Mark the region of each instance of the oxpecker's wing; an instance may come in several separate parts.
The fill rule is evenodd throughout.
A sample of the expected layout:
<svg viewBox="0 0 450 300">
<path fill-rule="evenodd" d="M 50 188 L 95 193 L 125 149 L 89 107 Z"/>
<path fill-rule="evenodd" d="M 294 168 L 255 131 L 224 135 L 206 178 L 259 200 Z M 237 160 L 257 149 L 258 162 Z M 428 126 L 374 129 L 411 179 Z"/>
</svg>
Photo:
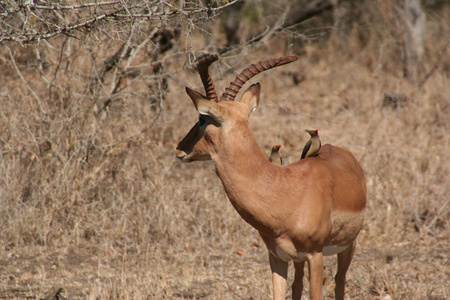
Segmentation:
<svg viewBox="0 0 450 300">
<path fill-rule="evenodd" d="M 304 159 L 310 148 L 312 143 L 310 139 L 305 145 L 302 152 L 301 159 Z"/>
</svg>

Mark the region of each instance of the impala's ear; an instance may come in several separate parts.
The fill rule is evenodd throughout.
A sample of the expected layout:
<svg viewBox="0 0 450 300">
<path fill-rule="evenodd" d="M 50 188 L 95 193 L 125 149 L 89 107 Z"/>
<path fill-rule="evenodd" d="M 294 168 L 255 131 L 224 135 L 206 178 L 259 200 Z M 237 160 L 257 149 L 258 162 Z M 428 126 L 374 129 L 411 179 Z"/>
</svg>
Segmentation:
<svg viewBox="0 0 450 300">
<path fill-rule="evenodd" d="M 186 86 L 186 91 L 189 96 L 193 102 L 198 112 L 202 115 L 207 115 L 215 119 L 217 122 L 222 123 L 223 121 L 223 114 L 220 107 L 218 106 L 216 102 L 210 100 L 203 96 L 199 93 L 187 87 Z"/>
<path fill-rule="evenodd" d="M 246 104 L 247 105 L 249 110 L 249 114 L 254 111 L 259 103 L 260 98 L 261 84 L 257 83 L 252 85 L 243 93 L 241 100 L 241 102 Z"/>
</svg>

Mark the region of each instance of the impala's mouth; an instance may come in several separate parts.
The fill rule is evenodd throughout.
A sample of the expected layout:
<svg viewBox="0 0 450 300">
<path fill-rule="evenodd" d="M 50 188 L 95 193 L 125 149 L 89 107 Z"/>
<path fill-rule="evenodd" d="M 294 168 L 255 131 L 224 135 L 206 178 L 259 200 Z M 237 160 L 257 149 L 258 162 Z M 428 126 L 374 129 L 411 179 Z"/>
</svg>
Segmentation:
<svg viewBox="0 0 450 300">
<path fill-rule="evenodd" d="M 187 154 L 183 151 L 178 149 L 176 151 L 176 157 L 182 161 L 183 162 L 188 162 L 188 160 L 186 158 Z"/>
</svg>

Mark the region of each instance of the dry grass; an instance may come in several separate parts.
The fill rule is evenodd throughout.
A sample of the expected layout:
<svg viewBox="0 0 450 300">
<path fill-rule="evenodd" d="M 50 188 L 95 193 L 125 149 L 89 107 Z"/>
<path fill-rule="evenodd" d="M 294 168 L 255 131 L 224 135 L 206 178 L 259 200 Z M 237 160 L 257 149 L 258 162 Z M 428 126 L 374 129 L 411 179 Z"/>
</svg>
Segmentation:
<svg viewBox="0 0 450 300">
<path fill-rule="evenodd" d="M 125 78 L 119 93 L 110 96 L 115 77 L 110 73 L 102 83 L 96 78 L 100 62 L 117 50 L 117 41 L 104 39 L 101 45 L 89 37 L 79 40 L 60 38 L 36 47 L 10 47 L 22 80 L 5 45 L 0 48 L 0 150 L 0 299 L 39 299 L 61 287 L 63 295 L 71 299 L 265 299 L 272 295 L 267 253 L 257 233 L 240 218 L 228 201 L 211 162 L 183 164 L 175 160 L 174 147 L 198 118 L 183 88 L 187 86 L 201 90 L 199 76 L 185 67 L 187 40 L 200 49 L 205 47 L 203 39 L 183 36 L 162 59 L 164 75 L 147 72 L 152 66 L 144 49 L 131 59 L 131 66 L 143 73 Z M 404 79 L 392 53 L 385 51 L 389 41 L 379 45 L 372 39 L 365 50 L 358 46 L 346 51 L 338 50 L 332 35 L 326 44 L 308 46 L 300 62 L 266 72 L 253 80 L 262 83 L 261 105 L 250 119 L 259 144 L 268 153 L 273 144 L 283 144 L 281 151 L 286 162 L 296 161 L 308 136 L 303 129 L 318 128 L 323 142 L 346 147 L 355 154 L 365 171 L 369 194 L 365 225 L 358 239 L 359 245 L 348 275 L 347 294 L 350 299 L 420 299 L 449 299 L 450 260 L 450 176 L 450 104 L 449 55 L 445 56 L 437 69 L 422 88 Z M 223 88 L 237 71 L 258 60 L 288 54 L 294 49 L 279 47 L 280 39 L 244 50 L 242 55 L 225 57 L 213 67 L 217 87 Z M 445 43 L 445 36 L 429 35 L 425 67 L 428 71 Z M 325 289 L 326 298 L 333 297 L 334 258 L 326 258 Z M 381 106 L 386 93 L 401 94 L 407 101 L 397 108 Z M 294 83 L 292 73 L 306 78 L 299 85 Z M 438 21 L 430 20 L 430 28 L 441 28 Z M 101 107 L 109 99 L 113 100 L 106 112 Z M 45 63 L 36 59 L 36 49 L 43 55 Z M 356 34 L 348 42 L 350 46 L 358 42 Z M 162 76 L 166 78 L 169 87 L 165 91 Z"/>
</svg>

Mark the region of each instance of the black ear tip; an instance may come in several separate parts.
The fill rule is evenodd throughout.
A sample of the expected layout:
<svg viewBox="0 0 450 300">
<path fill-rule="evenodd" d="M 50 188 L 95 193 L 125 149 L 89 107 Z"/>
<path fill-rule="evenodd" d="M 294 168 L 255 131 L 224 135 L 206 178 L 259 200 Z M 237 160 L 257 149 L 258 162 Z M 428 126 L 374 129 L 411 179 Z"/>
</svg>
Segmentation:
<svg viewBox="0 0 450 300">
<path fill-rule="evenodd" d="M 250 90 L 251 90 L 258 93 L 261 91 L 261 85 L 258 81 L 258 83 L 253 84 L 247 89 Z"/>
<path fill-rule="evenodd" d="M 187 94 L 191 97 L 195 95 L 195 91 L 192 89 L 188 87 L 185 88 Z"/>
</svg>

